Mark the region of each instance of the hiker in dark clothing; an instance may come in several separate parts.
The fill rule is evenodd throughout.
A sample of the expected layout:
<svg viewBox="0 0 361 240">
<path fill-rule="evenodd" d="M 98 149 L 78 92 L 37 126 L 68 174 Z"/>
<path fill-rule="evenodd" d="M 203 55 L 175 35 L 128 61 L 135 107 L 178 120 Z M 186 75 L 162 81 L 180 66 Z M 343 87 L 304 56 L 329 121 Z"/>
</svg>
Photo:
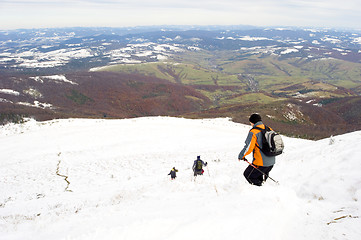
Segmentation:
<svg viewBox="0 0 361 240">
<path fill-rule="evenodd" d="M 192 168 L 194 172 L 194 176 L 200 175 L 204 175 L 202 174 L 204 173 L 203 166 L 207 166 L 207 162 L 204 163 L 200 158 L 200 156 L 197 156 L 197 160 L 195 160 Z"/>
<path fill-rule="evenodd" d="M 176 177 L 176 172 L 178 172 L 178 170 L 174 167 L 173 167 L 168 175 L 171 175 L 171 180 L 174 180 Z"/>
</svg>

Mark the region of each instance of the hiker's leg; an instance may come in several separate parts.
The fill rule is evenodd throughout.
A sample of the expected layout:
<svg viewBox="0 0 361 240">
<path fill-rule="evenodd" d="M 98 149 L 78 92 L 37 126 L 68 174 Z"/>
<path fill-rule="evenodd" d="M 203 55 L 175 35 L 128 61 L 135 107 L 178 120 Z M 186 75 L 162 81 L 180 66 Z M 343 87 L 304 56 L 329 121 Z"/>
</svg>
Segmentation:
<svg viewBox="0 0 361 240">
<path fill-rule="evenodd" d="M 250 165 L 245 169 L 244 174 L 243 174 L 246 179 L 249 183 L 254 185 L 261 186 L 263 181 L 263 178 L 262 173 L 261 173 L 254 168 L 254 167 Z"/>
<path fill-rule="evenodd" d="M 272 170 L 273 166 L 272 164 L 272 166 L 264 167 L 259 167 L 260 170 L 264 173 L 265 173 L 264 177 L 264 181 L 266 181 L 268 177 L 270 171 Z"/>
</svg>

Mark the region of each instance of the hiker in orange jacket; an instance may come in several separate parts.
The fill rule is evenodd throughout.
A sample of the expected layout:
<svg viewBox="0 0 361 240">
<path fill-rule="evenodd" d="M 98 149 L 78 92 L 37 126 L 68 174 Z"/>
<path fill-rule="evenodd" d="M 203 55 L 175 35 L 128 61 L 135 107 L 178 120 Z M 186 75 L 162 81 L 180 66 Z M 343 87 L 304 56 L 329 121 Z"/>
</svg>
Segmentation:
<svg viewBox="0 0 361 240">
<path fill-rule="evenodd" d="M 275 156 L 270 157 L 265 155 L 260 149 L 262 148 L 262 134 L 260 130 L 252 128 L 255 127 L 258 127 L 265 130 L 265 126 L 263 123 L 260 114 L 252 114 L 249 119 L 250 123 L 251 123 L 252 127 L 245 141 L 245 146 L 239 154 L 238 159 L 241 160 L 246 160 L 245 157 L 251 153 L 253 153 L 253 157 L 252 166 L 250 165 L 246 168 L 244 172 L 244 176 L 250 184 L 261 186 L 265 182 L 268 177 L 269 172 L 271 171 L 275 162 Z M 261 171 L 257 171 L 258 168 Z M 263 172 L 264 174 L 260 173 Z"/>
</svg>

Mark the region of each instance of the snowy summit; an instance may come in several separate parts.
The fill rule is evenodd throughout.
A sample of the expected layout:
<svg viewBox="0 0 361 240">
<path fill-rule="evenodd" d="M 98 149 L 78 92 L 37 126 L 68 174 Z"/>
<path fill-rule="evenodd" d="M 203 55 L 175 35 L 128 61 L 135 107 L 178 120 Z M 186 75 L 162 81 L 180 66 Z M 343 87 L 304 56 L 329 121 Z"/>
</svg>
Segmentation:
<svg viewBox="0 0 361 240">
<path fill-rule="evenodd" d="M 264 239 L 359 239 L 361 235 L 361 219 L 360 202 L 361 198 L 360 153 L 361 131 L 316 141 L 304 140 L 284 137 L 285 151 L 277 159 L 270 176 L 278 181 L 279 185 L 269 180 L 261 187 L 249 185 L 242 175 L 247 163 L 237 161 L 238 153 L 242 148 L 250 126 L 234 123 L 227 119 L 213 119 L 193 120 L 165 117 L 146 117 L 134 119 L 114 120 L 96 120 L 74 119 L 41 122 L 29 121 L 20 125 L 11 124 L 0 127 L 0 190 L 0 239 L 144 239 L 149 240 L 172 239 L 178 240 L 193 239 L 217 240 Z M 198 155 L 208 163 L 204 174 L 194 179 L 191 165 Z M 174 166 L 178 170 L 176 180 L 171 180 L 168 173 Z"/>
</svg>

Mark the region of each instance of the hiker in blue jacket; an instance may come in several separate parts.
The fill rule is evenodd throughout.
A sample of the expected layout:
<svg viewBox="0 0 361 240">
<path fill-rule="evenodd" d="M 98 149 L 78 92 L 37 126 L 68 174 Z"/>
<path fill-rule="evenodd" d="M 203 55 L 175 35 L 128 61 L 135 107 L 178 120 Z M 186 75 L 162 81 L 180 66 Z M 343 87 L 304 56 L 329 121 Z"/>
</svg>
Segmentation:
<svg viewBox="0 0 361 240">
<path fill-rule="evenodd" d="M 204 175 L 202 174 L 204 173 L 203 166 L 207 166 L 207 162 L 202 161 L 200 158 L 200 156 L 197 156 L 197 159 L 195 160 L 192 168 L 194 172 L 194 176 L 200 175 Z"/>
</svg>

